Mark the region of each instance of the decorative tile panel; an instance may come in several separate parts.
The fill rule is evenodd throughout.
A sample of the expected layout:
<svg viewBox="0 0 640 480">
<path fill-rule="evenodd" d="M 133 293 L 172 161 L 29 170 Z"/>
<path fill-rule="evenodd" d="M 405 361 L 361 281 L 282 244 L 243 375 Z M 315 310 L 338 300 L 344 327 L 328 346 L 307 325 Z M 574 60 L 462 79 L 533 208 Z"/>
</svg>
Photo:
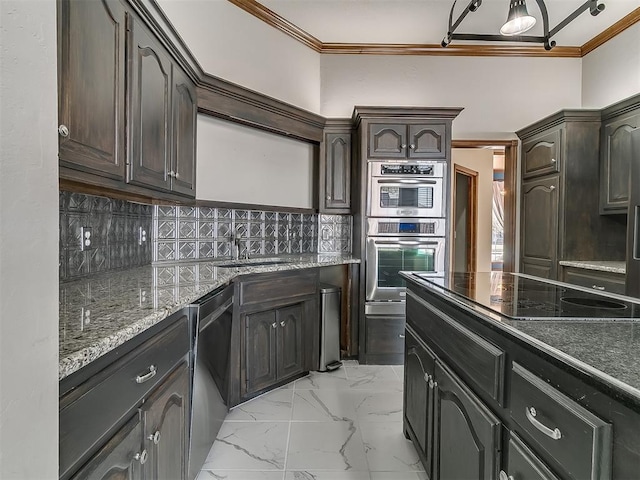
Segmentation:
<svg viewBox="0 0 640 480">
<path fill-rule="evenodd" d="M 336 252 L 349 253 L 352 251 L 352 217 L 348 215 L 323 215 L 318 215 L 318 222 L 317 222 L 319 234 L 318 252 L 323 253 L 332 253 Z"/>
</svg>

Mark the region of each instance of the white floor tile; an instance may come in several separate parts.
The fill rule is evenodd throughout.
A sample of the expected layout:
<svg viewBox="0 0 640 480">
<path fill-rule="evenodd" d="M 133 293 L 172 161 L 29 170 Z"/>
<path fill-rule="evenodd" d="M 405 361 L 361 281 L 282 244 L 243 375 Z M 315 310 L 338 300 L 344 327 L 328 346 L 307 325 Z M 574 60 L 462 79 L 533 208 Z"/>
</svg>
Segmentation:
<svg viewBox="0 0 640 480">
<path fill-rule="evenodd" d="M 292 422 L 291 426 L 287 458 L 287 470 L 334 470 L 338 471 L 359 470 L 367 471 L 367 465 L 364 448 L 360 435 L 354 422 Z"/>
<path fill-rule="evenodd" d="M 196 478 L 196 480 L 283 480 L 283 472 L 277 471 L 224 471 L 220 470 L 214 471 L 202 470 Z"/>
<path fill-rule="evenodd" d="M 394 366 L 392 367 L 394 371 L 398 377 L 399 380 L 404 381 L 404 366 L 402 365 L 397 365 L 399 366 Z"/>
<path fill-rule="evenodd" d="M 278 389 L 244 403 L 234 408 L 230 411 L 225 419 L 226 422 L 241 421 L 287 421 L 291 419 L 293 390 L 291 389 Z"/>
<path fill-rule="evenodd" d="M 402 425 L 403 413 L 403 396 L 402 392 L 373 391 L 352 391 L 350 393 L 357 417 L 359 422 L 395 422 Z"/>
<path fill-rule="evenodd" d="M 344 368 L 341 368 L 332 372 L 311 372 L 309 376 L 296 380 L 293 389 L 298 390 L 337 389 L 344 389 L 348 387 L 348 383 L 345 374 Z"/>
<path fill-rule="evenodd" d="M 348 384 L 349 388 L 353 389 L 362 390 L 395 391 L 402 391 L 402 381 L 398 377 L 391 366 L 368 366 L 349 367 L 345 367 Z"/>
<path fill-rule="evenodd" d="M 203 467 L 204 470 L 284 470 L 285 456 L 289 426 L 289 422 L 224 422 Z"/>
<path fill-rule="evenodd" d="M 428 478 L 425 472 L 370 472 L 371 480 L 427 480 Z"/>
<path fill-rule="evenodd" d="M 345 472 L 333 471 L 287 471 L 283 480 L 370 480 L 370 475 L 368 471 L 349 471 Z"/>
<path fill-rule="evenodd" d="M 419 459 L 412 442 L 405 438 L 402 429 L 402 423 L 361 423 L 360 428 L 370 471 L 386 472 L 423 471 L 424 469 Z"/>
<path fill-rule="evenodd" d="M 350 392 L 341 390 L 323 389 L 325 390 L 296 390 L 294 396 L 292 421 L 356 421 L 356 414 Z"/>
</svg>

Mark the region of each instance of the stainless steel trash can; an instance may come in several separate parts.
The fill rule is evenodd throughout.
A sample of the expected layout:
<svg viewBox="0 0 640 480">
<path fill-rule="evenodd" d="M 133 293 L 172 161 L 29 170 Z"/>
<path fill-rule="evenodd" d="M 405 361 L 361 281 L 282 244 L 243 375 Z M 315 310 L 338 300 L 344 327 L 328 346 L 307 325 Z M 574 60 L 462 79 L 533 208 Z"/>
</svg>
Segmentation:
<svg viewBox="0 0 640 480">
<path fill-rule="evenodd" d="M 320 285 L 320 305 L 321 327 L 320 366 L 319 371 L 331 371 L 338 368 L 343 364 L 340 360 L 340 327 L 341 305 L 341 288 L 333 285 L 325 284 Z"/>
</svg>

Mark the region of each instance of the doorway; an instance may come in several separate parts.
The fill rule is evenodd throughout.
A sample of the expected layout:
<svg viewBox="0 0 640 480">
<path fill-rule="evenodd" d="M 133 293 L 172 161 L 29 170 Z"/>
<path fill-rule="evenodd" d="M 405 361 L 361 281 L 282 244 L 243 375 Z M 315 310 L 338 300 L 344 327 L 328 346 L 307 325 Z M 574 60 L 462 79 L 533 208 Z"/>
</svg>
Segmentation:
<svg viewBox="0 0 640 480">
<path fill-rule="evenodd" d="M 471 170 L 460 165 L 454 164 L 454 203 L 453 207 L 454 215 L 454 228 L 453 271 L 462 272 L 476 272 L 477 264 L 477 191 L 478 172 Z"/>
</svg>

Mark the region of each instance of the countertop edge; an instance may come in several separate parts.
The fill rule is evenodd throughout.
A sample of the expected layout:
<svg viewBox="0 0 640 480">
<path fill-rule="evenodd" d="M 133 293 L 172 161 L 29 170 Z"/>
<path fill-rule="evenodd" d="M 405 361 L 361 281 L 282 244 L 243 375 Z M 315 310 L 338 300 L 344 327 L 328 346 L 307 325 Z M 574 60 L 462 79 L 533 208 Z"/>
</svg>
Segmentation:
<svg viewBox="0 0 640 480">
<path fill-rule="evenodd" d="M 58 380 L 60 381 L 147 330 L 181 309 L 186 307 L 205 295 L 219 287 L 230 283 L 241 276 L 292 270 L 296 270 L 357 263 L 362 261 L 357 258 L 336 258 L 335 262 L 331 260 L 319 262 L 301 262 L 262 266 L 256 270 L 255 266 L 228 268 L 229 277 L 219 282 L 213 282 L 200 292 L 182 298 L 176 303 L 167 305 L 133 322 L 125 327 L 97 340 L 88 346 L 59 358 L 59 373 Z"/>
<path fill-rule="evenodd" d="M 626 273 L 626 267 L 622 261 L 573 261 L 563 260 L 558 262 L 561 266 L 565 266 L 589 270 L 613 273 L 625 275 Z M 618 265 L 623 264 L 622 267 Z"/>
</svg>

